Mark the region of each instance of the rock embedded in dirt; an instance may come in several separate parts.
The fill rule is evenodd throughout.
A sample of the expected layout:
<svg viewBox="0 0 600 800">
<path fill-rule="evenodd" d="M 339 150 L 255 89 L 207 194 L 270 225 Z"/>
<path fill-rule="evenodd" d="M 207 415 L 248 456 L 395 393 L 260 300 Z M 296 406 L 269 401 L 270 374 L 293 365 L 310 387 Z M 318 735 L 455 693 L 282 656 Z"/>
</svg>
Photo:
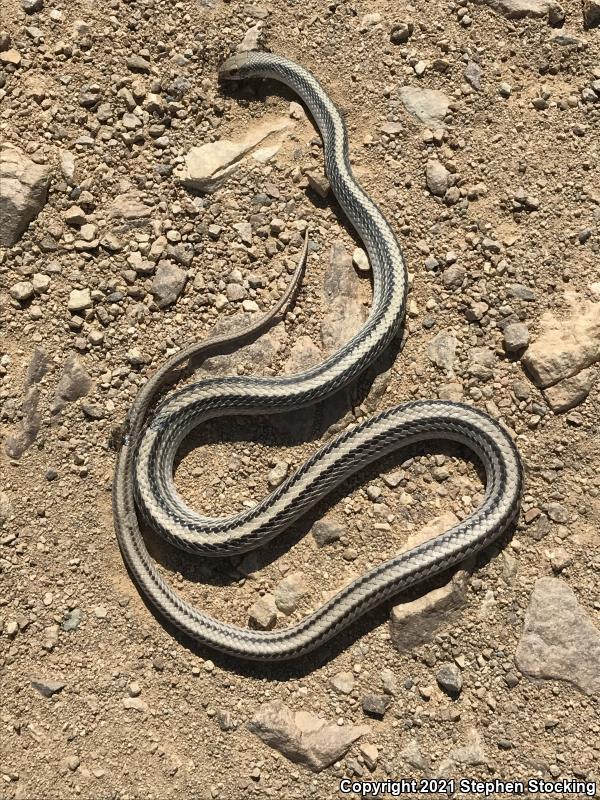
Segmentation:
<svg viewBox="0 0 600 800">
<path fill-rule="evenodd" d="M 248 616 L 252 627 L 262 631 L 269 631 L 274 628 L 277 621 L 277 607 L 272 594 L 265 594 L 252 604 Z"/>
<path fill-rule="evenodd" d="M 595 383 L 597 376 L 595 370 L 590 368 L 584 370 L 569 378 L 567 378 L 545 389 L 543 394 L 554 413 L 563 413 L 570 410 L 583 402 L 588 396 Z"/>
<path fill-rule="evenodd" d="M 431 159 L 427 162 L 426 171 L 426 180 L 428 189 L 434 196 L 443 197 L 447 190 L 449 185 L 450 173 L 437 159 Z"/>
<path fill-rule="evenodd" d="M 88 288 L 82 289 L 75 289 L 71 291 L 69 295 L 67 307 L 70 312 L 76 314 L 89 308 L 92 306 L 91 294 Z"/>
<path fill-rule="evenodd" d="M 274 593 L 275 604 L 279 610 L 288 615 L 295 611 L 303 597 L 308 593 L 309 589 L 304 575 L 300 572 L 295 572 L 286 576 L 276 587 Z"/>
<path fill-rule="evenodd" d="M 243 161 L 245 155 L 272 134 L 279 133 L 292 126 L 292 122 L 289 117 L 272 119 L 248 130 L 240 141 L 222 140 L 192 147 L 185 157 L 184 164 L 177 174 L 178 179 L 185 187 L 206 193 L 214 192 L 226 179 L 230 175 L 237 170 Z"/>
<path fill-rule="evenodd" d="M 360 737 L 370 732 L 370 727 L 362 725 L 340 725 L 328 722 L 317 716 L 305 711 L 294 712 L 279 699 L 262 705 L 248 724 L 248 729 L 268 745 L 279 751 L 287 758 L 308 768 L 314 772 L 319 772 L 340 759 Z"/>
<path fill-rule="evenodd" d="M 457 697 L 460 693 L 462 689 L 463 683 L 462 675 L 458 667 L 452 663 L 447 663 L 440 666 L 436 673 L 436 679 L 439 685 L 446 693 L 452 697 Z"/>
<path fill-rule="evenodd" d="M 62 691 L 66 684 L 63 681 L 43 678 L 31 678 L 31 686 L 46 698 L 49 698 Z"/>
<path fill-rule="evenodd" d="M 570 682 L 587 694 L 600 693 L 600 632 L 593 624 L 589 616 L 580 605 L 575 594 L 568 584 L 557 578 L 541 578 L 535 584 L 527 611 L 524 626 L 515 656 L 517 667 L 524 674 L 532 678 L 555 679 Z"/>
<path fill-rule="evenodd" d="M 175 303 L 184 290 L 187 279 L 187 272 L 166 259 L 158 263 L 152 284 L 151 291 L 159 308 L 164 308 Z"/>
<path fill-rule="evenodd" d="M 444 127 L 444 119 L 448 113 L 450 101 L 447 95 L 442 90 L 421 88 L 410 86 L 403 86 L 398 89 L 400 98 L 407 111 L 414 117 L 427 126 L 434 128 Z"/>
<path fill-rule="evenodd" d="M 311 529 L 312 535 L 317 545 L 321 547 L 339 540 L 346 532 L 346 528 L 340 523 L 333 519 L 323 518 L 314 523 Z"/>
<path fill-rule="evenodd" d="M 58 403 L 62 407 L 65 401 L 72 402 L 88 394 L 92 386 L 92 380 L 86 370 L 82 361 L 78 356 L 73 354 L 66 361 L 61 378 L 56 389 L 55 403 Z"/>
<path fill-rule="evenodd" d="M 542 332 L 530 346 L 522 360 L 534 382 L 539 388 L 545 388 L 571 377 L 600 360 L 600 303 L 583 302 L 572 296 L 567 298 L 571 313 L 566 317 L 559 318 L 547 313 L 542 318 Z"/>
<path fill-rule="evenodd" d="M 38 215 L 46 203 L 51 174 L 51 168 L 47 165 L 35 163 L 18 147 L 9 143 L 3 143 L 0 148 L 0 246 L 11 247 L 19 240 L 29 225 Z"/>
<path fill-rule="evenodd" d="M 413 34 L 414 28 L 413 24 L 409 22 L 400 22 L 392 25 L 390 33 L 390 39 L 391 43 L 396 45 L 405 44 Z"/>
<path fill-rule="evenodd" d="M 327 304 L 327 309 L 321 324 L 321 337 L 323 345 L 328 353 L 334 352 L 351 339 L 354 334 L 360 329 L 367 316 L 366 310 L 360 298 L 361 286 L 360 280 L 352 268 L 352 259 L 341 242 L 336 242 L 332 247 L 324 284 L 324 297 Z"/>
<path fill-rule="evenodd" d="M 469 61 L 465 69 L 464 74 L 465 79 L 474 90 L 481 91 L 481 86 L 482 68 L 477 62 Z"/>
<path fill-rule="evenodd" d="M 482 765 L 486 763 L 486 756 L 483 737 L 479 731 L 474 727 L 469 727 L 466 732 L 464 744 L 454 747 L 449 754 L 449 759 L 458 764 L 472 766 Z"/>
<path fill-rule="evenodd" d="M 507 324 L 503 332 L 503 344 L 507 353 L 514 353 L 523 350 L 528 346 L 530 339 L 528 326 L 524 323 L 518 322 Z"/>
<path fill-rule="evenodd" d="M 384 717 L 387 710 L 392 702 L 391 696 L 385 694 L 367 693 L 362 700 L 362 708 L 366 715 L 381 719 Z"/>
<path fill-rule="evenodd" d="M 351 693 L 355 685 L 355 681 L 353 673 L 349 671 L 340 671 L 331 677 L 329 682 L 334 689 L 339 693 L 347 695 Z"/>
<path fill-rule="evenodd" d="M 546 18 L 550 24 L 555 25 L 561 24 L 564 19 L 564 12 L 559 4 L 553 0 L 476 0 L 477 3 L 490 6 L 491 8 L 509 19 L 517 20 L 527 18 Z"/>
<path fill-rule="evenodd" d="M 431 361 L 437 366 L 444 370 L 449 374 L 452 374 L 456 356 L 456 350 L 458 341 L 451 331 L 440 331 L 432 340 L 428 346 L 427 353 Z"/>
</svg>

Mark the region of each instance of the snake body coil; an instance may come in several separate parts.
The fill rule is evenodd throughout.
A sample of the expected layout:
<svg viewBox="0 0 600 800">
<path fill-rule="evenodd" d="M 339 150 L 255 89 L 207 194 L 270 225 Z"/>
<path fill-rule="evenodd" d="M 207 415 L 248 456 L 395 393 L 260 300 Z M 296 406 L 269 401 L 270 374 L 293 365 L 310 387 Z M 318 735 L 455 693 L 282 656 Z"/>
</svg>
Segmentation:
<svg viewBox="0 0 600 800">
<path fill-rule="evenodd" d="M 443 401 L 420 401 L 404 404 L 362 422 L 325 445 L 294 474 L 255 507 L 226 518 L 203 517 L 187 507 L 173 485 L 174 458 L 184 437 L 206 419 L 234 414 L 276 413 L 298 408 L 326 398 L 358 376 L 387 347 L 403 321 L 407 290 L 406 268 L 398 242 L 381 212 L 357 183 L 350 168 L 346 130 L 341 115 L 312 75 L 294 62 L 268 53 L 248 53 L 228 59 L 219 71 L 223 80 L 239 80 L 249 77 L 270 77 L 288 85 L 305 101 L 323 137 L 326 171 L 334 194 L 366 246 L 373 272 L 373 302 L 370 316 L 359 332 L 343 347 L 320 364 L 298 375 L 269 378 L 231 377 L 202 380 L 168 395 L 146 424 L 146 413 L 167 372 L 232 337 L 209 340 L 181 351 L 159 370 L 142 389 L 129 415 L 130 434 L 119 455 L 113 488 L 113 501 L 117 533 L 123 557 L 144 593 L 158 610 L 192 638 L 237 657 L 268 661 L 291 659 L 311 651 L 386 598 L 457 563 L 486 546 L 511 524 L 518 513 L 523 474 L 518 454 L 508 434 L 487 415 L 461 404 Z M 246 552 L 270 540 L 356 471 L 400 447 L 430 439 L 444 439 L 464 443 L 480 460 L 486 472 L 485 502 L 470 517 L 439 536 L 376 567 L 344 588 L 316 611 L 290 627 L 265 633 L 224 624 L 192 607 L 166 584 L 149 556 L 137 522 L 136 507 L 162 536 L 179 548 L 199 555 L 218 556 Z"/>
</svg>

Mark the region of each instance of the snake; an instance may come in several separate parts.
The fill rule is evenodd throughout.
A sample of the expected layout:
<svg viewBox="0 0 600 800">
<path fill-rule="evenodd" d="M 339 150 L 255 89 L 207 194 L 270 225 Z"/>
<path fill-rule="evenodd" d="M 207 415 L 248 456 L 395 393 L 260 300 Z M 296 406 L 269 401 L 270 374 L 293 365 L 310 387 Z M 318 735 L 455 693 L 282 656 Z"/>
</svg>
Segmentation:
<svg viewBox="0 0 600 800">
<path fill-rule="evenodd" d="M 319 448 L 306 462 L 254 506 L 226 516 L 204 516 L 188 506 L 174 485 L 174 463 L 179 449 L 189 433 L 208 420 L 235 415 L 270 415 L 299 409 L 323 401 L 354 380 L 385 351 L 402 329 L 407 301 L 408 275 L 404 256 L 394 232 L 380 210 L 354 177 L 350 161 L 347 130 L 342 114 L 311 72 L 293 61 L 273 53 L 257 51 L 230 56 L 220 67 L 218 80 L 228 87 L 232 81 L 265 78 L 285 84 L 303 101 L 321 134 L 326 174 L 334 196 L 363 243 L 372 269 L 372 303 L 367 319 L 351 339 L 317 365 L 294 375 L 256 377 L 241 375 L 202 378 L 165 394 L 164 387 L 199 361 L 224 347 L 236 348 L 255 338 L 281 315 L 302 277 L 307 254 L 308 234 L 294 279 L 276 307 L 240 331 L 203 340 L 178 350 L 144 383 L 128 413 L 113 482 L 113 509 L 117 539 L 129 572 L 152 608 L 184 634 L 204 646 L 239 659 L 269 662 L 294 660 L 315 650 L 358 619 L 389 599 L 463 562 L 506 533 L 518 518 L 523 485 L 523 468 L 519 453 L 508 430 L 481 409 L 443 399 L 409 401 L 352 424 Z M 373 567 L 335 593 L 324 604 L 291 625 L 264 630 L 224 623 L 193 605 L 168 585 L 151 557 L 140 528 L 143 521 L 174 547 L 196 556 L 211 558 L 243 554 L 266 544 L 352 476 L 398 449 L 431 441 L 449 441 L 465 447 L 483 467 L 485 487 L 481 504 L 461 521 L 440 534 Z"/>
</svg>

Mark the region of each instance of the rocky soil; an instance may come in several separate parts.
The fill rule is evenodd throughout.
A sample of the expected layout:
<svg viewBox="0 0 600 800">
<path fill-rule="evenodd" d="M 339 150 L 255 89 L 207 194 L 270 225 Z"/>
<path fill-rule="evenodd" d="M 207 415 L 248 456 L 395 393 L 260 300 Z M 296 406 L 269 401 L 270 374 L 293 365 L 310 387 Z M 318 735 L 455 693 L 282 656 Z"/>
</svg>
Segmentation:
<svg viewBox="0 0 600 800">
<path fill-rule="evenodd" d="M 449 2 L 216 2 L 7 0 L 0 35 L 0 434 L 0 588 L 1 796 L 7 798 L 338 798 L 340 778 L 473 777 L 600 780 L 600 558 L 600 399 L 600 7 L 597 0 L 457 0 Z M 395 228 L 410 267 L 411 291 L 405 329 L 386 356 L 340 396 L 298 415 L 207 424 L 187 444 L 175 476 L 179 490 L 195 508 L 214 515 L 252 506 L 331 436 L 365 415 L 414 398 L 456 398 L 484 409 L 510 429 L 523 456 L 527 479 L 520 520 L 512 534 L 456 572 L 377 612 L 299 664 L 261 667 L 221 657 L 182 638 L 145 606 L 122 562 L 113 531 L 110 493 L 118 427 L 146 377 L 182 344 L 241 325 L 274 305 L 290 281 L 308 229 L 309 263 L 299 298 L 284 320 L 248 348 L 206 362 L 199 374 L 293 374 L 321 360 L 348 339 L 368 316 L 371 298 L 369 261 L 328 189 L 319 135 L 292 93 L 279 85 L 255 83 L 223 93 L 216 80 L 217 65 L 232 51 L 265 47 L 297 60 L 315 73 L 347 117 L 353 170 Z M 261 553 L 207 563 L 173 551 L 148 532 L 148 545 L 168 579 L 188 599 L 223 620 L 267 629 L 291 624 L 364 570 L 467 517 L 484 496 L 480 470 L 457 447 L 398 453 L 346 487 Z"/>
</svg>

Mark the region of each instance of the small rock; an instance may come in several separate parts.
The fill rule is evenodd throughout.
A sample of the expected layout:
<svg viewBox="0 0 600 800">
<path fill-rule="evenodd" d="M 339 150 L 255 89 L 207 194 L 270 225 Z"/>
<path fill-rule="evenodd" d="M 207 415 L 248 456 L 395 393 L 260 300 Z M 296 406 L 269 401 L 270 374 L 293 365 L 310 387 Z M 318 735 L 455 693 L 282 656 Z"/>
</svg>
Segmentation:
<svg viewBox="0 0 600 800">
<path fill-rule="evenodd" d="M 288 473 L 289 467 L 288 461 L 278 460 L 269 472 L 267 478 L 269 486 L 272 488 L 279 486 L 285 479 Z"/>
<path fill-rule="evenodd" d="M 56 400 L 72 402 L 88 394 L 92 386 L 92 381 L 79 357 L 74 354 L 68 357 L 64 367 L 63 373 L 56 389 Z"/>
<path fill-rule="evenodd" d="M 438 684 L 446 693 L 452 697 L 456 697 L 460 694 L 463 684 L 462 674 L 456 665 L 452 663 L 442 664 L 436 673 L 436 677 Z"/>
<path fill-rule="evenodd" d="M 365 251 L 361 248 L 355 248 L 352 257 L 352 261 L 354 266 L 360 274 L 364 274 L 369 273 L 371 268 L 368 257 Z"/>
<path fill-rule="evenodd" d="M 146 702 L 139 697 L 127 697 L 122 700 L 123 707 L 128 710 L 134 710 L 140 713 L 148 713 L 148 707 Z"/>
<path fill-rule="evenodd" d="M 507 324 L 503 332 L 503 342 L 505 350 L 509 353 L 520 351 L 527 347 L 530 339 L 529 334 L 529 330 L 526 324 L 518 322 Z"/>
<path fill-rule="evenodd" d="M 159 308 L 163 308 L 175 303 L 184 290 L 187 278 L 187 273 L 182 269 L 169 261 L 160 261 L 157 267 L 155 275 L 151 287 L 151 291 Z"/>
<path fill-rule="evenodd" d="M 350 694 L 355 686 L 355 680 L 352 672 L 348 671 L 340 671 L 333 676 L 329 681 L 332 687 L 338 692 L 344 694 Z"/>
<path fill-rule="evenodd" d="M 38 12 L 42 10 L 44 5 L 43 0 L 21 0 L 21 4 L 23 9 L 25 13 L 30 14 Z"/>
<path fill-rule="evenodd" d="M 67 306 L 69 311 L 73 313 L 77 313 L 92 307 L 91 295 L 89 288 L 84 289 L 75 289 L 70 292 Z"/>
<path fill-rule="evenodd" d="M 398 693 L 398 685 L 396 677 L 392 670 L 388 669 L 384 669 L 381 673 L 381 680 L 384 693 L 395 697 Z"/>
<path fill-rule="evenodd" d="M 323 199 L 327 197 L 330 191 L 331 187 L 329 182 L 325 175 L 317 171 L 311 170 L 305 173 L 307 179 L 310 187 L 313 191 Z"/>
<path fill-rule="evenodd" d="M 449 373 L 452 373 L 454 364 L 456 357 L 456 348 L 458 343 L 456 337 L 449 331 L 440 331 L 430 343 L 427 350 L 428 355 L 431 361 L 437 366 Z"/>
<path fill-rule="evenodd" d="M 444 623 L 451 613 L 462 607 L 466 601 L 465 593 L 468 579 L 468 570 L 458 570 L 446 585 L 429 592 L 425 595 L 414 600 L 401 603 L 393 608 L 390 617 L 390 637 L 393 644 L 401 653 L 431 640 L 437 631 Z M 409 549 L 450 529 L 458 522 L 457 516 L 450 512 L 434 519 L 416 534 L 409 538 L 405 546 Z"/>
<path fill-rule="evenodd" d="M 368 743 L 361 743 L 359 747 L 360 752 L 364 759 L 365 763 L 370 770 L 374 770 L 377 764 L 379 753 L 378 749 L 375 745 Z"/>
<path fill-rule="evenodd" d="M 481 66 L 477 63 L 469 60 L 464 72 L 464 77 L 471 87 L 477 91 L 481 91 L 481 77 L 482 73 Z"/>
<path fill-rule="evenodd" d="M 362 702 L 362 706 L 363 710 L 367 715 L 382 719 L 386 712 L 392 701 L 390 695 L 382 694 L 369 693 L 364 696 Z"/>
<path fill-rule="evenodd" d="M 44 697 L 49 698 L 55 694 L 60 692 L 66 685 L 63 681 L 40 678 L 35 678 L 31 680 L 31 686 L 41 693 Z"/>
<path fill-rule="evenodd" d="M 600 360 L 600 303 L 581 302 L 577 297 L 571 295 L 568 299 L 571 313 L 559 318 L 547 313 L 542 316 L 542 333 L 529 347 L 522 360 L 534 382 L 539 388 L 546 388 L 578 373 Z"/>
<path fill-rule="evenodd" d="M 596 375 L 592 369 L 585 369 L 573 376 L 565 379 L 545 389 L 543 393 L 548 403 L 555 414 L 566 412 L 580 404 L 586 399 L 594 384 L 596 379 Z"/>
<path fill-rule="evenodd" d="M 474 766 L 485 764 L 486 760 L 483 738 L 477 729 L 472 727 L 466 731 L 466 743 L 452 749 L 449 754 L 450 759 L 456 763 L 465 765 Z"/>
<path fill-rule="evenodd" d="M 600 26 L 600 0 L 583 0 L 583 11 L 584 25 L 586 29 L 589 29 Z"/>
<path fill-rule="evenodd" d="M 448 188 L 449 184 L 450 172 L 436 159 L 431 159 L 427 162 L 426 171 L 426 180 L 428 189 L 434 196 L 443 197 Z"/>
<path fill-rule="evenodd" d="M 286 576 L 277 586 L 274 593 L 275 604 L 279 610 L 288 615 L 294 612 L 298 606 L 302 598 L 307 594 L 309 589 L 304 576 L 302 572 L 295 572 Z"/>
<path fill-rule="evenodd" d="M 340 539 L 346 531 L 343 525 L 332 519 L 323 518 L 315 523 L 312 527 L 311 532 L 314 539 L 318 546 L 322 547 Z"/>
<path fill-rule="evenodd" d="M 513 20 L 517 20 L 529 17 L 534 18 L 547 18 L 550 24 L 556 25 L 561 24 L 561 20 L 564 20 L 564 13 L 558 4 L 555 0 L 475 0 L 480 4 L 484 4 L 489 6 L 507 18 Z"/>
<path fill-rule="evenodd" d="M 247 30 L 243 40 L 237 48 L 237 52 L 248 52 L 260 49 L 262 36 L 263 25 L 259 22 Z"/>
<path fill-rule="evenodd" d="M 411 86 L 401 86 L 399 90 L 400 99 L 409 113 L 426 125 L 432 128 L 439 128 L 444 127 L 444 120 L 449 108 L 449 99 L 445 93 L 440 90 L 432 89 L 418 88 Z"/>
<path fill-rule="evenodd" d="M 249 620 L 252 627 L 261 630 L 269 630 L 273 628 L 277 621 L 277 609 L 273 595 L 267 594 L 258 599 L 251 607 L 249 611 Z"/>
<path fill-rule="evenodd" d="M 180 182 L 186 187 L 203 192 L 211 192 L 218 188 L 228 176 L 238 169 L 243 161 L 242 157 L 248 153 L 264 139 L 274 133 L 282 131 L 293 124 L 288 117 L 271 120 L 250 129 L 241 141 L 220 140 L 191 148 L 186 155 L 184 164 L 178 175 Z"/>
<path fill-rule="evenodd" d="M 149 73 L 151 69 L 150 63 L 144 58 L 138 55 L 133 55 L 128 57 L 126 62 L 129 70 L 133 72 L 140 73 Z"/>
<path fill-rule="evenodd" d="M 413 24 L 411 23 L 400 22 L 393 25 L 390 34 L 390 39 L 391 43 L 397 45 L 406 43 L 412 35 L 414 28 Z"/>
<path fill-rule="evenodd" d="M 442 281 L 445 288 L 452 289 L 456 289 L 461 288 L 466 275 L 466 270 L 461 266 L 457 264 L 452 264 L 444 270 L 442 277 Z"/>
<path fill-rule="evenodd" d="M 34 292 L 34 287 L 31 281 L 20 281 L 12 286 L 10 289 L 10 293 L 11 297 L 20 303 L 24 303 L 33 298 Z"/>
</svg>

